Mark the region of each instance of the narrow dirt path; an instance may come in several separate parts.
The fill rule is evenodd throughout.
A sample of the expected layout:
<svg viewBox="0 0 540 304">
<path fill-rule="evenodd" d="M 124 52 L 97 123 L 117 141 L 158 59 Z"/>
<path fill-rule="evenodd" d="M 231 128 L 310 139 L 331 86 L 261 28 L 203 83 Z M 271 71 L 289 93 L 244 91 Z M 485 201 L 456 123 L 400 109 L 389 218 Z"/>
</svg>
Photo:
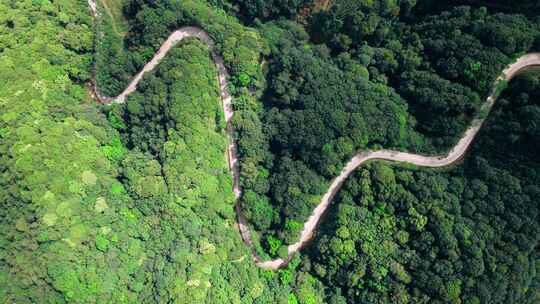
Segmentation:
<svg viewBox="0 0 540 304">
<path fill-rule="evenodd" d="M 329 206 L 332 200 L 350 174 L 358 167 L 369 160 L 383 160 L 409 163 L 422 167 L 443 167 L 451 165 L 463 157 L 484 123 L 485 118 L 476 118 L 456 145 L 446 155 L 434 156 L 427 156 L 391 150 L 363 151 L 356 154 L 346 165 L 340 174 L 333 181 L 322 199 L 306 222 L 297 242 L 288 246 L 288 258 L 263 261 L 254 253 L 249 227 L 242 213 L 238 199 L 241 195 L 241 190 L 239 186 L 239 170 L 236 144 L 233 139 L 233 131 L 231 121 L 233 114 L 231 103 L 232 99 L 227 87 L 228 74 L 221 56 L 216 53 L 213 40 L 202 29 L 194 27 L 183 27 L 171 34 L 154 56 L 134 78 L 122 93 L 118 96 L 113 98 L 101 96 L 96 92 L 102 101 L 113 103 L 124 103 L 127 96 L 136 90 L 137 85 L 145 73 L 153 70 L 172 47 L 185 38 L 194 37 L 199 39 L 208 45 L 218 71 L 218 80 L 225 119 L 227 124 L 228 144 L 228 161 L 233 179 L 233 191 L 237 200 L 235 208 L 237 214 L 238 226 L 243 240 L 252 250 L 253 258 L 257 266 L 268 269 L 277 269 L 286 265 L 297 251 L 298 253 L 312 237 L 321 217 Z M 540 53 L 531 53 L 521 57 L 502 72 L 497 81 L 508 81 L 525 69 L 536 66 L 540 66 Z M 480 109 L 480 113 L 486 113 L 490 111 L 494 104 L 497 97 L 495 89 Z M 95 0 L 88 0 L 90 7 L 95 17 L 97 13 Z"/>
</svg>

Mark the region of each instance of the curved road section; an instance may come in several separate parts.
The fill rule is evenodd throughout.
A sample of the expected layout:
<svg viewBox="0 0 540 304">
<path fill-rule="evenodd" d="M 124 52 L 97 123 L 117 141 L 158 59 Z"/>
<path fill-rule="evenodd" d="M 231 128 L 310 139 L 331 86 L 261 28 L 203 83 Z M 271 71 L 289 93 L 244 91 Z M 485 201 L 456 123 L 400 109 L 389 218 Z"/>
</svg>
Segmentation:
<svg viewBox="0 0 540 304">
<path fill-rule="evenodd" d="M 228 143 L 227 151 L 229 168 L 233 178 L 233 191 L 237 200 L 235 208 L 237 214 L 238 226 L 243 240 L 252 250 L 252 256 L 257 266 L 268 269 L 277 269 L 286 265 L 291 259 L 295 253 L 302 249 L 312 237 L 321 217 L 329 206 L 332 200 L 350 174 L 358 167 L 370 160 L 382 160 L 411 163 L 417 166 L 434 168 L 448 166 L 453 164 L 464 156 L 476 136 L 484 123 L 485 118 L 476 118 L 456 145 L 446 155 L 434 156 L 428 156 L 391 150 L 363 151 L 356 154 L 346 165 L 339 175 L 333 181 L 312 214 L 304 224 L 299 240 L 295 243 L 288 246 L 288 256 L 285 260 L 280 258 L 263 262 L 253 250 L 252 241 L 248 224 L 242 214 L 238 199 L 241 195 L 241 190 L 239 186 L 239 171 L 236 145 L 233 139 L 233 131 L 231 121 L 233 114 L 231 102 L 232 99 L 227 87 L 228 72 L 225 67 L 222 57 L 217 54 L 213 40 L 202 29 L 194 27 L 183 27 L 178 30 L 174 31 L 162 45 L 155 55 L 131 81 L 124 91 L 117 97 L 108 97 L 102 96 L 96 91 L 96 96 L 103 101 L 109 103 L 124 103 L 127 96 L 136 90 L 139 82 L 145 73 L 153 70 L 168 52 L 172 48 L 183 39 L 190 37 L 198 38 L 208 45 L 214 61 L 218 70 L 218 80 L 223 110 L 227 125 Z M 508 81 L 524 69 L 540 65 L 540 53 L 531 53 L 523 56 L 507 67 L 497 79 L 496 83 L 500 81 Z M 498 92 L 494 89 L 481 108 L 480 113 L 488 113 L 494 105 Z M 97 6 L 95 0 L 87 0 L 93 15 L 97 17 Z"/>
</svg>

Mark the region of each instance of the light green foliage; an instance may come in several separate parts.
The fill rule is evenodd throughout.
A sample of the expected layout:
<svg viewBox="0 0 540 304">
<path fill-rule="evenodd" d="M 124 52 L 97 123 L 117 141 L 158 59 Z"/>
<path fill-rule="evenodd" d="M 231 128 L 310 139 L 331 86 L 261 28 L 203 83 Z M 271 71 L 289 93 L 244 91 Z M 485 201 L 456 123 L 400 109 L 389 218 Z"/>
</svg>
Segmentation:
<svg viewBox="0 0 540 304">
<path fill-rule="evenodd" d="M 104 236 L 100 234 L 97 234 L 95 242 L 97 250 L 98 248 L 101 252 L 102 251 L 106 252 L 109 246 L 109 240 Z"/>
<path fill-rule="evenodd" d="M 89 170 L 87 170 L 83 172 L 81 177 L 84 184 L 90 185 L 92 186 L 96 184 L 97 178 L 95 174 L 91 171 Z"/>
<path fill-rule="evenodd" d="M 123 170 L 122 174 L 126 179 L 125 183 L 132 194 L 140 198 L 149 198 L 159 196 L 168 190 L 165 181 L 161 175 L 161 166 L 158 161 L 145 154 L 135 152 L 130 154 L 123 160 L 122 164 Z"/>
<path fill-rule="evenodd" d="M 291 270 L 289 269 L 282 269 L 284 270 L 279 270 L 279 276 L 280 280 L 283 285 L 289 285 L 293 280 L 293 275 Z"/>
<path fill-rule="evenodd" d="M 427 217 L 424 216 L 418 213 L 414 207 L 408 210 L 408 214 L 410 218 L 409 218 L 412 225 L 417 231 L 422 231 L 427 222 Z"/>
<path fill-rule="evenodd" d="M 161 74 L 162 82 L 168 79 L 176 84 L 171 99 L 171 116 L 179 123 L 171 126 L 167 141 L 157 147 L 163 153 L 159 157 L 132 149 L 128 141 L 124 144 L 115 128 L 125 133 L 131 126 L 113 113 L 106 117 L 93 106 L 83 86 L 74 82 L 88 80 L 92 46 L 91 21 L 86 1 L 15 1 L 0 4 L 0 83 L 0 229 L 0 303 L 148 303 L 173 301 L 177 303 L 252 303 L 256 297 L 263 303 L 273 303 L 276 288 L 266 288 L 267 280 L 258 278 L 258 273 L 234 226 L 232 207 L 231 179 L 225 161 L 225 136 L 216 125 L 216 114 L 220 112 L 215 69 L 205 46 L 195 43 L 174 54 L 172 74 Z"/>
<path fill-rule="evenodd" d="M 268 236 L 266 239 L 266 240 L 268 244 L 270 256 L 271 255 L 275 257 L 282 244 L 281 240 L 278 239 L 272 236 Z"/>
<path fill-rule="evenodd" d="M 117 244 L 138 236 L 138 229 L 115 217 L 117 209 L 130 203 L 130 198 L 123 195 L 112 196 L 110 191 L 118 171 L 103 152 L 109 138 L 119 137 L 111 128 L 102 125 L 106 121 L 95 109 L 85 105 L 88 100 L 83 86 L 71 82 L 71 79 L 85 81 L 89 76 L 92 42 L 91 24 L 85 3 L 68 1 L 42 2 L 16 1 L 7 6 L 0 4 L 0 18 L 2 53 L 0 64 L 3 72 L 0 76 L 3 85 L 0 91 L 0 127 L 10 132 L 2 132 L 0 167 L 4 173 L 0 179 L 0 203 L 2 207 L 0 237 L 0 273 L 4 274 L 10 284 L 2 284 L 1 302 L 20 303 L 34 302 L 45 303 L 61 303 L 66 301 L 95 302 L 99 299 L 110 299 L 116 303 L 122 297 L 125 302 L 134 296 L 126 287 L 126 282 L 117 277 L 122 273 L 131 274 L 134 270 L 126 270 L 122 261 L 129 262 L 130 258 L 115 246 L 105 244 L 108 240 L 96 232 L 103 227 L 108 227 Z M 97 248 L 113 250 L 115 258 L 105 261 Z M 6 20 L 12 20 L 13 29 L 6 30 Z M 139 255 L 130 259 L 140 259 Z"/>
<path fill-rule="evenodd" d="M 108 121 L 109 121 L 111 126 L 116 129 L 119 130 L 125 130 L 126 128 L 126 126 L 124 122 L 114 111 L 110 111 L 108 115 Z"/>
<path fill-rule="evenodd" d="M 245 73 L 243 73 L 238 76 L 238 80 L 239 84 L 243 87 L 247 87 L 249 85 L 250 81 L 249 75 Z"/>
<path fill-rule="evenodd" d="M 159 250 L 160 255 L 172 257 L 165 259 L 161 258 L 158 267 L 152 269 L 151 276 L 143 282 L 157 287 L 139 295 L 151 295 L 159 297 L 160 301 L 173 301 L 177 303 L 250 303 L 255 299 L 268 299 L 274 292 L 265 288 L 265 281 L 258 278 L 248 250 L 243 244 L 234 226 L 232 183 L 225 156 L 226 135 L 218 125 L 217 114 L 222 112 L 216 80 L 216 70 L 209 54 L 207 46 L 194 38 L 182 43 L 163 60 L 155 71 L 147 74 L 140 85 L 141 90 L 128 97 L 127 104 L 113 110 L 116 116 L 125 118 L 127 128 L 122 133 L 122 138 L 133 150 L 123 158 L 121 172 L 127 192 L 137 199 L 135 204 L 148 221 L 151 236 L 138 246 L 143 250 Z"/>
<path fill-rule="evenodd" d="M 299 304 L 317 304 L 324 303 L 324 294 L 323 285 L 312 276 L 306 273 L 301 273 L 297 277 L 295 293 Z"/>
<path fill-rule="evenodd" d="M 121 159 L 124 155 L 125 153 L 125 149 L 121 141 L 119 136 L 117 134 L 113 134 L 109 143 L 108 144 L 101 147 L 103 153 L 109 160 L 113 161 L 117 161 Z"/>
<path fill-rule="evenodd" d="M 297 304 L 299 303 L 295 295 L 291 293 L 290 295 L 289 293 L 287 304 Z"/>
</svg>

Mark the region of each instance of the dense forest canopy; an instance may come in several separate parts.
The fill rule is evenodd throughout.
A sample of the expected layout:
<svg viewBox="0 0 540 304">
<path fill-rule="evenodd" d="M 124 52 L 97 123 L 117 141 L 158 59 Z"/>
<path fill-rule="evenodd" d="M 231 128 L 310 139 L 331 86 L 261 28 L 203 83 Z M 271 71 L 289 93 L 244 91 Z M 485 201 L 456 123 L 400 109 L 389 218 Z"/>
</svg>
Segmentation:
<svg viewBox="0 0 540 304">
<path fill-rule="evenodd" d="M 309 250 L 309 259 L 304 265 L 304 269 L 319 277 L 331 291 L 327 298 L 331 303 L 533 303 L 538 300 L 538 245 L 539 239 L 540 159 L 536 149 L 539 137 L 538 116 L 540 112 L 540 72 L 513 80 L 491 115 L 476 144 L 462 166 L 446 171 L 404 168 L 380 162 L 375 162 L 359 170 L 347 182 L 320 233 Z"/>
<path fill-rule="evenodd" d="M 540 73 L 530 73 L 495 88 L 503 93 L 465 160 L 447 169 L 431 170 L 375 161 L 358 169 L 339 192 L 310 246 L 279 271 L 258 270 L 236 229 L 232 183 L 225 156 L 227 142 L 214 65 L 207 46 L 195 39 L 188 39 L 170 51 L 155 70 L 146 74 L 126 104 L 114 106 L 97 105 L 88 89 L 93 82 L 104 96 L 116 96 L 152 56 L 171 32 L 183 26 L 199 26 L 211 36 L 230 74 L 229 85 L 235 111 L 233 124 L 240 160 L 242 195 L 240 203 L 252 229 L 257 254 L 264 259 L 287 255 L 286 245 L 296 241 L 304 223 L 346 161 L 359 150 L 388 148 L 424 154 L 439 154 L 451 148 L 477 115 L 502 70 L 522 54 L 540 50 L 540 1 L 423 0 L 375 1 L 262 0 L 97 0 L 99 16 L 93 20 L 85 1 L 7 1 L 0 3 L 0 223 L 0 302 L 31 303 L 334 303 L 537 303 L 540 299 L 539 237 L 540 161 L 536 148 L 540 142 Z"/>
<path fill-rule="evenodd" d="M 278 274 L 264 274 L 251 263 L 249 252 L 234 227 L 233 196 L 224 153 L 226 142 L 222 129 L 216 71 L 206 46 L 197 41 L 187 42 L 171 52 L 155 71 L 145 77 L 138 92 L 130 97 L 126 107 L 99 109 L 81 84 L 91 76 L 92 25 L 86 6 L 69 1 L 39 6 L 17 1 L 8 5 L 0 4 L 1 19 L 15 28 L 9 37 L 2 35 L 1 77 L 4 85 L 0 91 L 0 205 L 0 301 L 8 303 L 214 303 L 287 303 L 287 299 L 294 296 L 290 287 L 267 288 L 280 283 Z M 145 117 L 146 111 L 165 112 L 167 117 Z M 27 45 L 27 36 L 40 37 Z M 153 136 L 148 138 L 142 130 L 148 130 Z"/>
<path fill-rule="evenodd" d="M 362 2 L 336 1 L 328 10 L 315 13 L 307 27 L 310 32 L 290 21 L 269 22 L 261 26 L 262 37 L 269 42 L 270 58 L 266 74 L 268 84 L 263 95 L 264 112 L 250 122 L 243 116 L 238 123 L 240 151 L 243 158 L 242 169 L 244 188 L 254 190 L 245 199 L 244 205 L 253 223 L 273 241 L 276 237 L 287 243 L 294 241 L 305 220 L 324 191 L 317 185 L 332 178 L 341 170 L 344 161 L 360 149 L 382 147 L 429 153 L 443 152 L 453 146 L 477 113 L 501 71 L 519 54 L 533 48 L 538 38 L 538 25 L 521 15 L 492 14 L 481 8 L 461 7 L 413 22 L 405 22 L 396 17 L 398 13 L 412 10 L 412 3 L 406 2 L 394 7 L 375 4 L 370 6 Z M 255 134 L 253 126 L 263 125 L 261 134 Z M 255 161 L 260 164 L 257 171 L 253 169 Z M 266 138 L 267 144 L 261 145 L 262 138 Z M 276 246 L 267 241 L 267 248 Z M 503 37 L 513 37 L 508 43 Z M 271 154 L 265 155 L 267 145 Z"/>
<path fill-rule="evenodd" d="M 493 12 L 516 13 L 522 14 L 534 18 L 539 16 L 540 12 L 540 1 L 536 0 L 423 0 L 418 2 L 416 12 L 419 14 L 428 14 L 431 12 L 438 12 L 446 10 L 457 5 L 468 5 L 476 7 L 485 7 Z"/>
</svg>

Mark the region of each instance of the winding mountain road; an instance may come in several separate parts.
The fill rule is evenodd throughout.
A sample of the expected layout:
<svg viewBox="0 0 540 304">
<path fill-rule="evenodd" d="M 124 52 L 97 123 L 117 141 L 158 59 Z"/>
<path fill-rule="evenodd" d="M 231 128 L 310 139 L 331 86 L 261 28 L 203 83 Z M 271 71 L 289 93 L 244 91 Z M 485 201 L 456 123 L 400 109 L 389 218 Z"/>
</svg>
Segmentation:
<svg viewBox="0 0 540 304">
<path fill-rule="evenodd" d="M 263 261 L 253 250 L 252 241 L 248 224 L 243 216 L 238 199 L 241 195 L 241 190 L 239 186 L 239 171 L 236 145 L 233 139 L 233 131 L 231 121 L 233 114 L 231 102 L 232 99 L 227 87 L 228 72 L 225 67 L 222 57 L 217 54 L 213 40 L 202 29 L 194 27 L 183 27 L 178 30 L 174 31 L 162 45 L 155 55 L 131 81 L 124 91 L 118 96 L 113 98 L 100 95 L 97 89 L 95 93 L 101 101 L 108 103 L 124 103 L 127 96 L 136 90 L 139 82 L 145 73 L 153 70 L 172 47 L 185 38 L 194 37 L 207 44 L 209 48 L 218 71 L 218 81 L 223 109 L 227 125 L 228 143 L 227 151 L 229 168 L 233 178 L 233 191 L 237 200 L 235 208 L 237 214 L 238 226 L 243 240 L 252 250 L 253 258 L 257 266 L 267 269 L 277 269 L 286 265 L 297 251 L 298 253 L 312 237 L 321 217 L 327 209 L 335 195 L 352 172 L 368 160 L 383 160 L 409 163 L 422 167 L 443 167 L 451 165 L 463 157 L 483 125 L 485 118 L 476 118 L 456 145 L 446 155 L 434 156 L 427 156 L 391 150 L 363 151 L 356 154 L 346 165 L 340 174 L 333 181 L 312 214 L 304 224 L 299 240 L 295 243 L 288 246 L 288 258 Z M 522 56 L 504 70 L 496 81 L 508 81 L 525 69 L 540 65 L 540 53 L 531 53 Z M 489 113 L 495 102 L 498 93 L 494 90 L 483 105 L 479 113 Z M 97 6 L 94 0 L 87 0 L 94 17 L 97 17 Z"/>
</svg>

